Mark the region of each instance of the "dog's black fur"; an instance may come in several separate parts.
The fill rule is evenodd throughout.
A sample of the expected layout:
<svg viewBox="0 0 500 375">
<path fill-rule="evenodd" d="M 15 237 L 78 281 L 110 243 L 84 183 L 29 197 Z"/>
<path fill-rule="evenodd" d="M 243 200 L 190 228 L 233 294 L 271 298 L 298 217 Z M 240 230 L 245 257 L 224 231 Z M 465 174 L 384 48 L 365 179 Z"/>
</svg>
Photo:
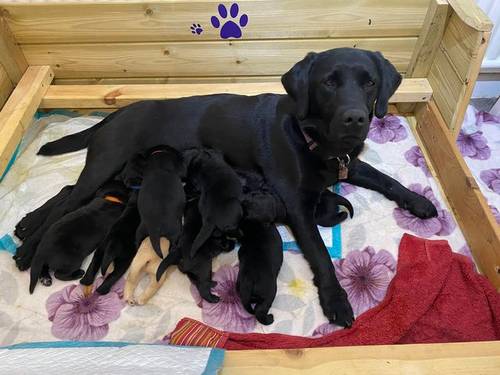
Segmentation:
<svg viewBox="0 0 500 375">
<path fill-rule="evenodd" d="M 85 257 L 92 253 L 103 239 L 107 232 L 120 215 L 125 207 L 123 203 L 117 203 L 106 200 L 104 196 L 111 195 L 125 202 L 128 196 L 125 186 L 116 180 L 104 184 L 98 191 L 95 198 L 88 204 L 66 215 L 51 226 L 43 238 L 32 261 L 29 292 L 33 293 L 43 268 L 47 267 L 54 271 L 54 276 L 61 280 L 72 280 L 80 278 L 85 273 L 80 268 Z"/>
<path fill-rule="evenodd" d="M 79 282 L 83 285 L 92 285 L 95 279 L 97 272 L 101 270 L 102 275 L 105 275 L 111 263 L 113 263 L 113 271 L 107 275 L 102 283 L 96 290 L 100 294 L 107 294 L 116 282 L 123 276 L 130 266 L 137 252 L 137 247 L 135 243 L 136 232 L 140 222 L 140 216 L 137 207 L 137 190 L 130 193 L 126 207 L 119 218 L 113 225 L 104 239 L 98 247 L 95 252 L 91 262 L 84 276 Z"/>
<path fill-rule="evenodd" d="M 226 252 L 232 250 L 235 244 L 233 241 L 226 239 L 223 234 L 215 230 L 211 237 L 202 244 L 198 252 L 193 256 L 191 256 L 191 248 L 203 225 L 203 219 L 199 209 L 199 198 L 191 196 L 186 204 L 184 216 L 184 223 L 183 230 L 178 243 L 171 246 L 169 254 L 163 259 L 158 268 L 156 276 L 158 281 L 170 265 L 178 265 L 179 269 L 189 277 L 196 287 L 201 297 L 211 303 L 215 303 L 219 301 L 219 297 L 211 293 L 211 287 L 215 285 L 212 279 L 212 259 L 222 252 Z"/>
<path fill-rule="evenodd" d="M 14 233 L 19 239 L 23 241 L 33 234 L 44 222 L 47 217 L 55 206 L 62 203 L 69 195 L 72 191 L 73 185 L 67 185 L 62 188 L 57 195 L 51 198 L 42 205 L 33 211 L 27 214 L 16 224 Z"/>
<path fill-rule="evenodd" d="M 243 236 L 241 240 L 241 246 L 238 253 L 239 261 L 239 269 L 237 283 L 237 291 L 240 297 L 242 304 L 249 313 L 255 314 L 256 318 L 261 324 L 268 325 L 274 321 L 273 314 L 267 314 L 277 293 L 277 277 L 283 261 L 282 239 L 275 225 L 256 221 L 244 220 L 242 224 Z M 254 309 L 251 304 L 255 304 Z"/>
<path fill-rule="evenodd" d="M 204 149 L 200 150 L 190 150 L 185 152 L 188 167 L 187 174 L 187 180 L 200 194 L 198 207 L 202 217 L 203 224 L 192 244 L 190 253 L 193 258 L 203 244 L 210 238 L 215 230 L 217 230 L 228 235 L 238 236 L 238 228 L 243 212 L 241 202 L 243 191 L 239 178 L 235 171 L 225 162 L 221 153 L 211 150 Z"/>
<path fill-rule="evenodd" d="M 182 178 L 185 174 L 183 158 L 179 152 L 169 146 L 159 146 L 150 150 L 146 159 L 146 166 L 144 170 L 141 188 L 139 192 L 137 205 L 141 218 L 141 222 L 136 239 L 137 247 L 148 235 L 154 250 L 159 257 L 163 258 L 160 246 L 160 237 L 165 237 L 172 243 L 176 242 L 182 231 L 182 218 L 186 199 L 182 182 Z"/>
<path fill-rule="evenodd" d="M 352 204 L 344 197 L 325 189 L 321 194 L 319 201 L 316 207 L 315 215 L 316 223 L 324 227 L 332 227 L 340 223 L 346 219 L 348 215 L 347 213 L 343 211 L 339 212 L 337 207 L 342 206 L 346 208 L 351 218 L 354 216 L 354 210 Z"/>
<path fill-rule="evenodd" d="M 349 155 L 350 159 L 347 182 L 380 192 L 422 219 L 437 216 L 437 210 L 429 200 L 408 190 L 396 181 L 357 159 L 367 135 L 372 114 L 380 118 L 386 114 L 389 100 L 401 81 L 401 76 L 390 62 L 379 53 L 359 49 L 341 48 L 317 53 L 310 53 L 281 77 L 287 95 L 265 94 L 254 96 L 224 94 L 192 97 L 168 100 L 154 100 L 135 103 L 119 110 L 89 131 L 69 136 L 49 144 L 53 154 L 76 150 L 88 145 L 86 164 L 71 194 L 63 205 L 55 207 L 42 227 L 18 249 L 19 256 L 16 262 L 20 269 L 25 268 L 47 228 L 64 214 L 84 204 L 104 182 L 114 175 L 131 155 L 161 144 L 166 144 L 180 151 L 192 148 L 208 147 L 222 152 L 226 161 L 232 166 L 261 173 L 286 205 L 288 224 L 313 272 L 323 311 L 330 322 L 345 326 L 352 324 L 353 313 L 346 294 L 336 278 L 333 265 L 315 223 L 314 214 L 321 192 L 338 181 L 339 165 L 335 158 Z M 312 151 L 304 136 L 305 131 L 318 145 Z"/>
</svg>

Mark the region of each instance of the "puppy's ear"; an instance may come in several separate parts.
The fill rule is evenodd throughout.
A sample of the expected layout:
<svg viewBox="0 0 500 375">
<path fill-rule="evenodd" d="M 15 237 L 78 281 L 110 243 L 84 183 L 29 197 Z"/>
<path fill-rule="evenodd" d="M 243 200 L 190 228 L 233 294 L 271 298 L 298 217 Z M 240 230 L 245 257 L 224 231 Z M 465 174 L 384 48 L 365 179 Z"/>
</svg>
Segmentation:
<svg viewBox="0 0 500 375">
<path fill-rule="evenodd" d="M 383 56 L 379 51 L 372 54 L 376 63 L 380 78 L 380 82 L 375 105 L 375 116 L 379 118 L 383 118 L 387 112 L 389 99 L 395 92 L 401 83 L 402 77 L 397 71 L 395 67 L 386 59 Z"/>
<path fill-rule="evenodd" d="M 309 74 L 312 67 L 317 58 L 317 54 L 313 52 L 309 52 L 304 59 L 297 63 L 286 73 L 281 77 L 281 82 L 289 96 L 296 102 L 297 110 L 297 115 L 300 120 L 304 119 L 307 115 L 309 107 Z"/>
</svg>

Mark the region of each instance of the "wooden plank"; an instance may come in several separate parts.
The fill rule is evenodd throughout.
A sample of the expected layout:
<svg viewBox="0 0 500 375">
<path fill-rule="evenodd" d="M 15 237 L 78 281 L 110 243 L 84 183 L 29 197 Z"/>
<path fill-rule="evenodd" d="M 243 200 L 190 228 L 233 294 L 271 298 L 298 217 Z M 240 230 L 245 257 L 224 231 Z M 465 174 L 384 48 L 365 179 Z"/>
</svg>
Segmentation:
<svg viewBox="0 0 500 375">
<path fill-rule="evenodd" d="M 14 86 L 7 74 L 4 68 L 0 65 L 0 110 L 8 98 L 12 91 L 14 87 Z"/>
<path fill-rule="evenodd" d="M 417 131 L 428 153 L 431 163 L 439 178 L 441 184 L 464 236 L 471 249 L 473 256 L 481 270 L 498 290 L 500 290 L 500 229 L 493 216 L 490 209 L 473 176 L 459 152 L 455 143 L 455 139 L 450 133 L 435 103 L 431 102 L 417 106 Z"/>
<path fill-rule="evenodd" d="M 210 18 L 217 15 L 217 5 L 222 2 L 229 8 L 230 2 L 200 0 L 196 1 L 177 1 L 120 3 L 116 4 L 75 3 L 71 5 L 46 2 L 24 6 L 18 2 L 3 5 L 4 14 L 17 38 L 22 44 L 41 43 L 75 43 L 179 41 L 220 40 L 220 30 L 211 26 Z M 429 0 L 393 0 L 377 1 L 355 0 L 317 0 L 306 3 L 301 0 L 280 0 L 276 1 L 254 0 L 238 0 L 240 14 L 248 14 L 249 24 L 243 28 L 243 38 L 247 40 L 266 39 L 313 38 L 380 37 L 418 36 L 426 11 Z M 199 35 L 191 34 L 190 27 L 194 22 L 201 24 L 204 31 Z"/>
<path fill-rule="evenodd" d="M 29 67 L 26 71 L 0 113 L 0 172 L 4 171 L 10 159 L 22 137 L 25 131 L 30 124 L 34 114 L 37 110 L 43 96 L 47 90 L 54 76 L 50 67 L 46 66 L 40 66 L 38 67 Z"/>
<path fill-rule="evenodd" d="M 438 48 L 444 32 L 448 16 L 448 0 L 431 0 L 423 26 L 422 30 L 416 44 L 406 73 L 406 77 L 418 77 L 422 78 L 427 76 L 436 51 Z"/>
<path fill-rule="evenodd" d="M 429 82 L 433 89 L 433 97 L 449 127 L 452 123 L 452 121 L 457 104 L 459 102 L 461 90 L 464 83 L 460 78 L 453 66 L 442 50 L 440 48 L 437 52 L 428 77 Z"/>
<path fill-rule="evenodd" d="M 500 341 L 493 342 L 430 344 L 363 346 L 284 350 L 262 350 L 226 351 L 221 375 L 258 375 L 262 374 L 285 375 L 301 374 L 306 375 L 340 374 L 347 375 L 385 375 L 418 374 L 428 375 L 435 374 L 445 375 L 449 374 L 458 375 L 483 374 L 481 375 L 497 374 L 500 367 Z"/>
<path fill-rule="evenodd" d="M 281 93 L 285 92 L 280 82 L 259 82 L 255 83 L 232 83 L 212 84 L 208 83 L 182 84 L 121 85 L 53 85 L 49 87 L 41 103 L 40 108 L 114 108 L 123 106 L 140 100 L 176 98 L 197 95 L 206 95 L 220 93 L 233 93 L 247 95 L 255 95 L 263 93 Z M 426 79 L 405 79 L 391 99 L 391 102 L 422 102 L 430 100 L 433 91 Z"/>
<path fill-rule="evenodd" d="M 103 85 L 119 85 L 142 84 L 151 84 L 194 83 L 242 83 L 265 82 L 280 82 L 282 76 L 278 75 L 271 75 L 267 76 L 231 76 L 195 77 L 144 77 L 122 78 L 57 78 L 53 81 L 55 85 L 94 85 L 98 84 Z"/>
<path fill-rule="evenodd" d="M 7 73 L 11 81 L 15 83 L 19 82 L 28 65 L 23 53 L 17 43 L 5 19 L 0 14 L 0 63 Z"/>
<path fill-rule="evenodd" d="M 492 31 L 493 25 L 491 21 L 488 17 L 476 3 L 475 1 L 469 0 L 447 0 L 455 12 L 465 24 L 473 28 L 478 31 Z"/>
<path fill-rule="evenodd" d="M 336 39 L 332 40 L 322 39 L 266 41 L 242 41 L 155 43 L 83 44 L 25 45 L 23 49 L 30 65 L 51 65 L 59 78 L 137 77 L 160 76 L 214 76 L 231 75 L 236 76 L 281 75 L 310 51 L 321 51 L 339 47 L 354 47 L 373 50 L 380 50 L 399 70 L 405 72 L 416 38 L 364 38 L 360 39 Z"/>
</svg>

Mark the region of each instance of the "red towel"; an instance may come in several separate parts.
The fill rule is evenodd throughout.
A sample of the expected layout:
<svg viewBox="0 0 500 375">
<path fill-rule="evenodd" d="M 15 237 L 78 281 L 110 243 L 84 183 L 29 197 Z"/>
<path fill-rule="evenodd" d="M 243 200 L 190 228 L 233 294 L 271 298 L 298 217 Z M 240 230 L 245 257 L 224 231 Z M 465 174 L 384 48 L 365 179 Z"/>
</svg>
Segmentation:
<svg viewBox="0 0 500 375">
<path fill-rule="evenodd" d="M 397 272 L 389 287 L 385 298 L 379 305 L 359 316 L 352 328 L 334 332 L 319 338 L 303 337 L 279 334 L 244 334 L 223 332 L 207 326 L 197 321 L 186 318 L 180 321 L 171 336 L 171 344 L 211 346 L 234 350 L 243 349 L 272 349 L 385 344 L 410 343 L 428 343 L 495 340 L 500 339 L 500 296 L 486 278 L 476 273 L 473 265 L 468 258 L 452 252 L 447 242 L 442 240 L 427 240 L 404 234 L 400 244 Z"/>
</svg>

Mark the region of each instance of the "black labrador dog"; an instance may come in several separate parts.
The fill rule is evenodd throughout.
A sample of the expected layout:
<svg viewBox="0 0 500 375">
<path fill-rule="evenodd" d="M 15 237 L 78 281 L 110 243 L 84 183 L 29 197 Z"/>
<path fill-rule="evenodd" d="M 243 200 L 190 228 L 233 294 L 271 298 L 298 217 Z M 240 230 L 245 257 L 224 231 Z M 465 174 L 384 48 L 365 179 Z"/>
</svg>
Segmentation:
<svg viewBox="0 0 500 375">
<path fill-rule="evenodd" d="M 239 269 L 237 283 L 236 287 L 242 303 L 246 310 L 251 314 L 255 314 L 256 318 L 261 324 L 268 325 L 273 323 L 274 319 L 273 314 L 267 314 L 277 293 L 277 277 L 283 261 L 283 256 L 282 239 L 275 225 L 251 220 L 245 220 L 242 224 L 243 236 L 241 240 L 241 246 L 238 253 L 239 261 Z M 255 307 L 251 306 L 255 303 Z"/>
<path fill-rule="evenodd" d="M 77 279 L 84 275 L 84 271 L 80 269 L 83 260 L 92 253 L 103 239 L 110 228 L 119 217 L 124 209 L 124 203 L 128 198 L 128 193 L 122 183 L 117 181 L 111 181 L 105 183 L 97 192 L 96 196 L 89 204 L 85 205 L 74 211 L 69 213 L 52 225 L 43 238 L 33 259 L 31 269 L 29 290 L 32 294 L 42 272 L 47 267 L 54 271 L 54 276 L 58 279 L 67 281 Z"/>
<path fill-rule="evenodd" d="M 344 178 L 350 183 L 377 191 L 420 218 L 429 218 L 437 215 L 437 210 L 429 200 L 409 190 L 393 179 L 358 159 L 368 132 L 372 115 L 382 118 L 386 114 L 389 100 L 401 82 L 401 76 L 392 64 L 379 53 L 358 49 L 340 48 L 317 53 L 310 53 L 281 77 L 287 95 L 265 94 L 250 96 L 224 94 L 138 102 L 123 108 L 90 129 L 64 138 L 47 145 L 53 155 L 88 147 L 86 164 L 71 194 L 63 205 L 54 208 L 42 227 L 18 249 L 17 265 L 21 270 L 29 267 L 30 259 L 46 229 L 66 212 L 70 211 L 89 200 L 100 185 L 116 173 L 131 155 L 161 144 L 167 144 L 179 150 L 198 147 L 209 147 L 221 151 L 231 166 L 261 172 L 286 205 L 288 224 L 313 272 L 323 312 L 330 322 L 343 326 L 351 326 L 353 319 L 353 313 L 345 292 L 336 278 L 333 265 L 314 221 L 315 207 L 323 190 Z"/>
</svg>

